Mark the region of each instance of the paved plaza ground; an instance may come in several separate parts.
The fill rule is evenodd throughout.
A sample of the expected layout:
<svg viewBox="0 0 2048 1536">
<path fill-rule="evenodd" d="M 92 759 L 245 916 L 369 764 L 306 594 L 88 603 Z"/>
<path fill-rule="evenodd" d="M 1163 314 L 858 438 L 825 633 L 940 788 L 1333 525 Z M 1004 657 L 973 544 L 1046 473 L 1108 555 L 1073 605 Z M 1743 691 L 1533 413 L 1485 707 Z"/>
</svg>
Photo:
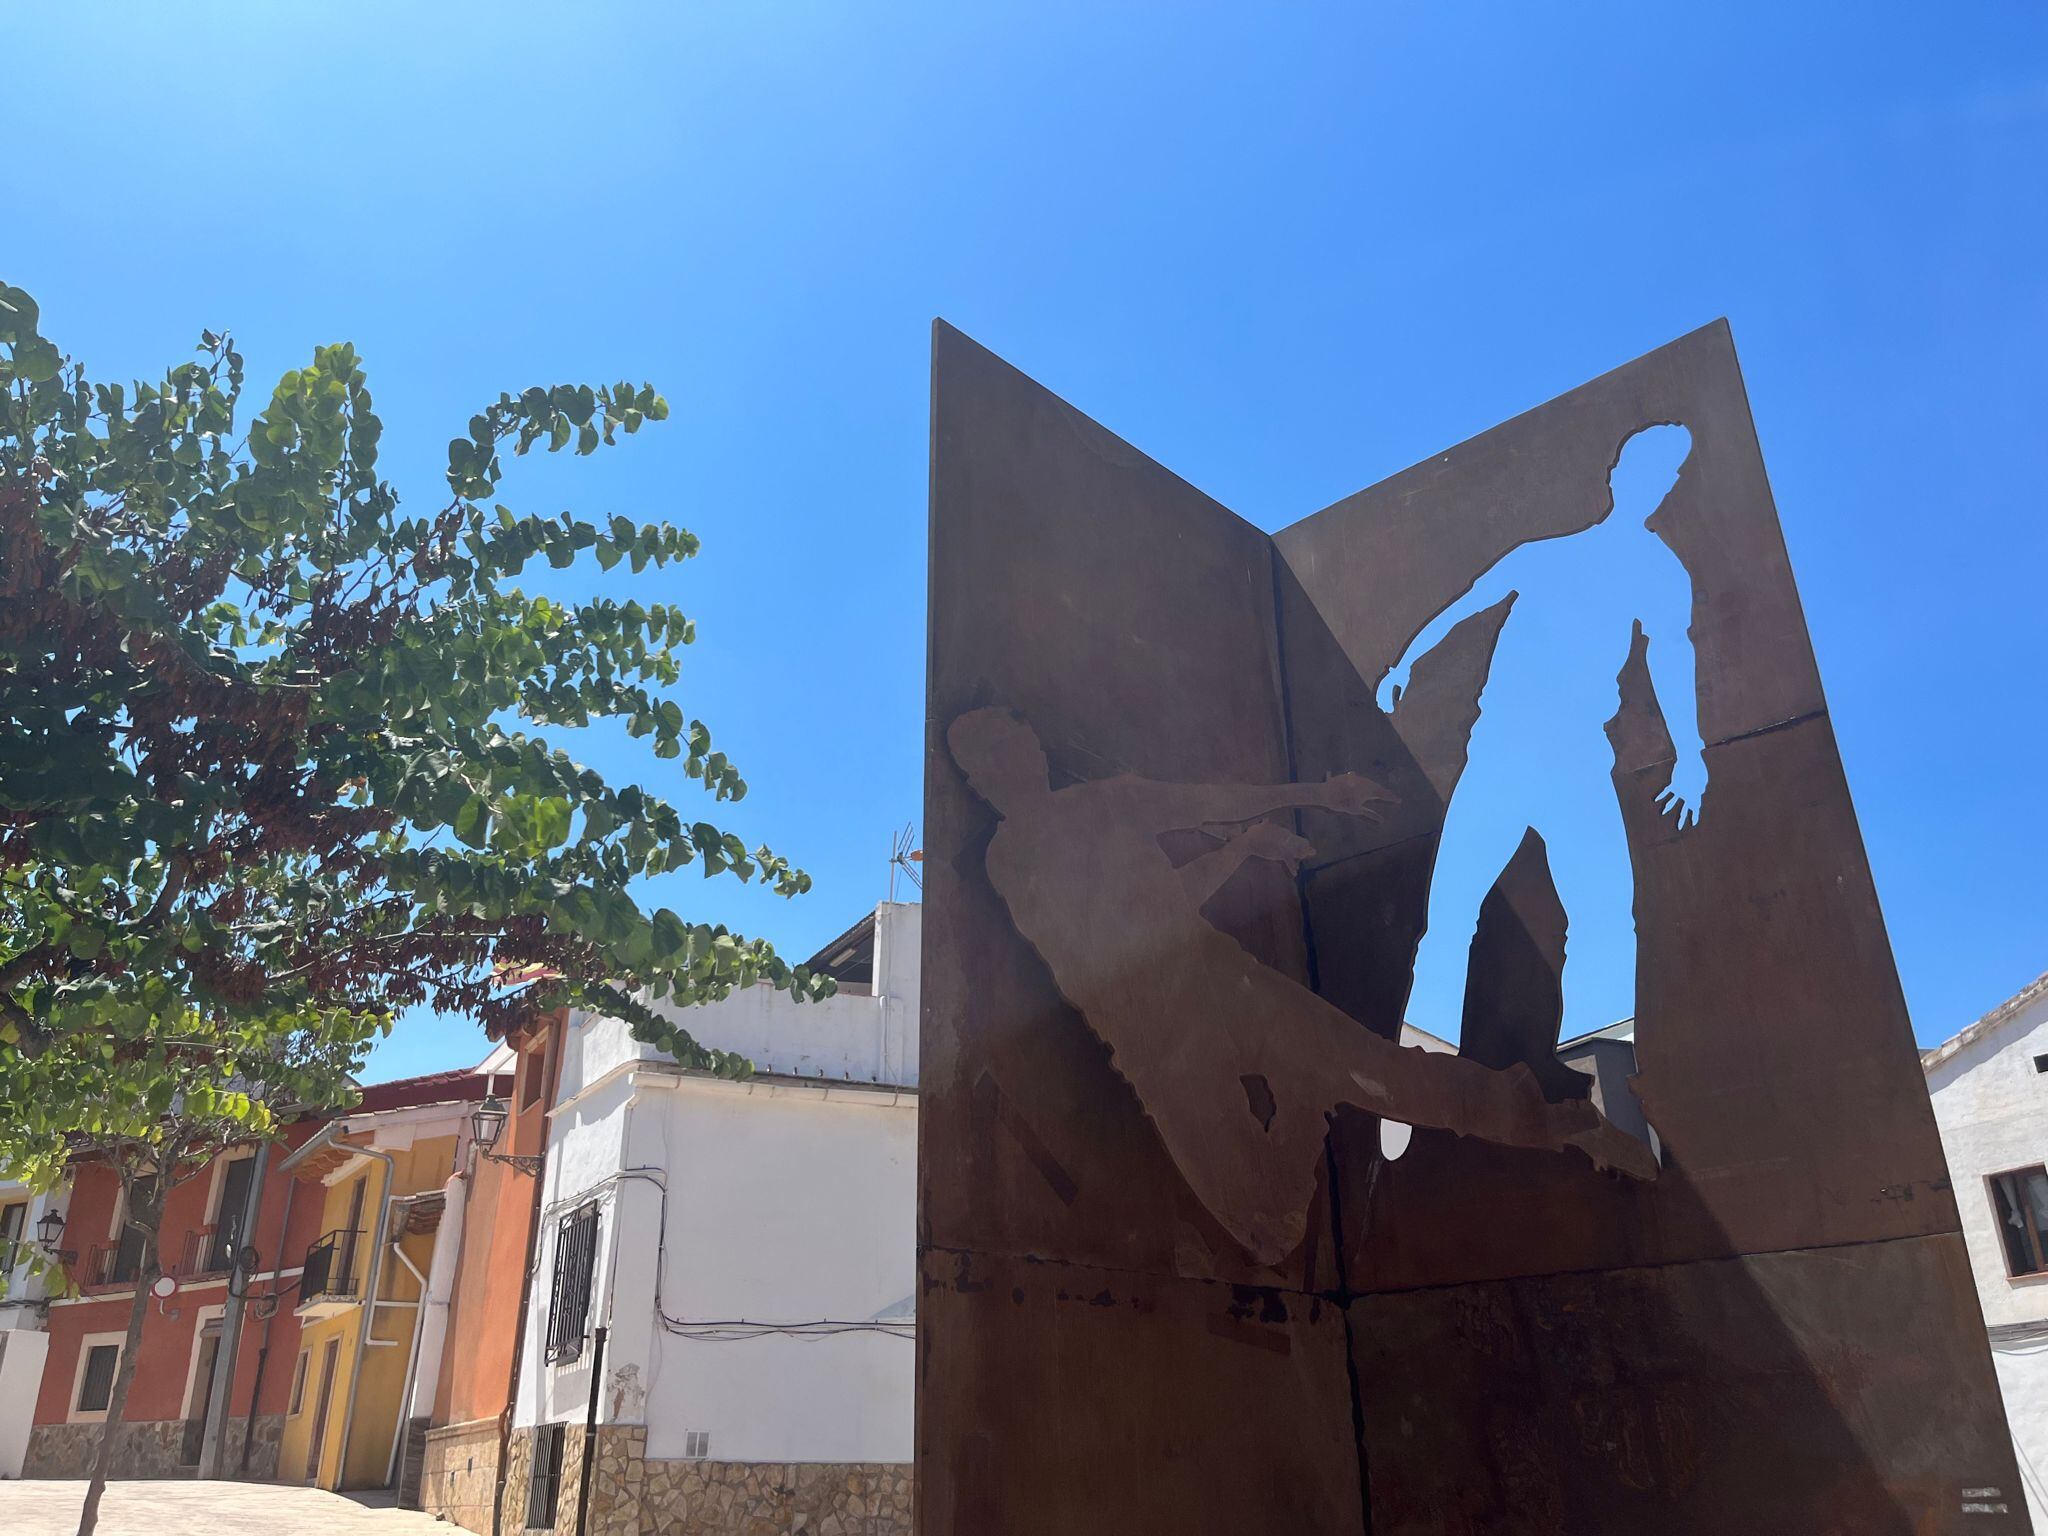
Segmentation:
<svg viewBox="0 0 2048 1536">
<path fill-rule="evenodd" d="M 390 1508 L 386 1494 L 381 1505 L 306 1487 L 223 1481 L 165 1480 L 110 1482 L 101 1507 L 98 1536 L 294 1536 L 298 1533 L 338 1532 L 350 1536 L 459 1536 L 460 1528 L 421 1513 Z M 8 1536 L 71 1536 L 75 1531 L 86 1484 L 81 1481 L 0 1481 L 0 1532 Z"/>
</svg>

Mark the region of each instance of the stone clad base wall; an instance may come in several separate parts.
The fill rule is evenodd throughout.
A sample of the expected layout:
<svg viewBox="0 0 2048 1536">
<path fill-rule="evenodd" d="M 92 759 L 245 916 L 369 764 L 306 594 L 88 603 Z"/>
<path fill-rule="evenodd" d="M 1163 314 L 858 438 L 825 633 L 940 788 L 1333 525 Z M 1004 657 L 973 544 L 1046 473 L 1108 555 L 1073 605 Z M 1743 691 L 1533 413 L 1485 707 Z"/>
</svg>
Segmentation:
<svg viewBox="0 0 2048 1536">
<path fill-rule="evenodd" d="M 645 1458 L 645 1426 L 600 1427 L 585 1536 L 862 1536 L 911 1536 L 913 1471 L 908 1464 L 749 1463 Z M 537 1536 L 524 1525 L 535 1432 L 524 1428 L 512 1436 L 504 1507 L 506 1531 Z M 564 1433 L 562 1479 L 553 1536 L 575 1536 L 585 1429 L 571 1423 Z"/>
<path fill-rule="evenodd" d="M 473 1532 L 489 1533 L 498 1467 L 499 1427 L 496 1418 L 430 1429 L 426 1434 L 418 1507 Z M 516 1521 L 523 1512 L 524 1485 L 522 1481 L 520 1505 L 507 1507 Z"/>
<path fill-rule="evenodd" d="M 139 1420 L 118 1426 L 117 1452 L 109 1475 L 115 1479 L 166 1479 L 197 1476 L 197 1466 L 180 1463 L 187 1430 L 187 1420 Z M 96 1423 L 35 1425 L 30 1434 L 21 1475 L 31 1479 L 74 1479 L 88 1477 L 106 1426 Z M 239 1418 L 229 1421 L 226 1435 L 224 1476 L 268 1481 L 275 1477 L 283 1424 L 281 1415 L 258 1415 L 253 1422 L 254 1442 L 246 1475 L 240 1469 L 246 1422 Z"/>
<path fill-rule="evenodd" d="M 789 1536 L 911 1536 L 913 1472 L 909 1464 L 789 1464 L 700 1461 L 648 1461 L 637 1536 L 670 1536 Z"/>
</svg>

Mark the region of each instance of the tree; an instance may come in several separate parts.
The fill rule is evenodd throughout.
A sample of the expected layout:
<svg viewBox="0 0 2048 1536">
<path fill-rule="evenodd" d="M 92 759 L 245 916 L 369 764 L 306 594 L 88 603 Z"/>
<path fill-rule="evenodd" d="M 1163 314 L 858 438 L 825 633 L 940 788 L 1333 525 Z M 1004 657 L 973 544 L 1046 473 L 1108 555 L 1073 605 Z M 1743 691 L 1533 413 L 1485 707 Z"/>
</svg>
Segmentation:
<svg viewBox="0 0 2048 1536">
<path fill-rule="evenodd" d="M 303 1067 L 294 1091 L 319 1104 L 327 1071 L 414 1004 L 475 1018 L 494 1034 L 566 1004 L 610 1012 L 688 1065 L 740 1077 L 745 1060 L 702 1046 L 655 1005 L 705 1002 L 760 980 L 808 998 L 832 988 L 755 940 L 638 903 L 637 881 L 692 864 L 799 895 L 808 876 L 637 784 L 614 785 L 535 732 L 613 718 L 719 803 L 741 798 L 745 780 L 672 696 L 692 620 L 662 601 L 556 602 L 511 584 L 529 564 L 657 567 L 696 553 L 695 537 L 667 523 L 521 515 L 496 500 L 509 450 L 592 453 L 669 412 L 647 385 L 559 386 L 499 395 L 448 446 L 446 504 L 411 517 L 376 471 L 381 424 L 353 347 L 322 346 L 241 426 L 244 361 L 228 336 L 212 332 L 158 383 L 95 384 L 41 332 L 38 308 L 24 291 L 0 283 L 0 809 L 0 1095 L 13 1111 L 0 1129 L 0 1161 L 47 1179 L 76 1137 L 128 1148 L 135 1165 L 174 1169 L 187 1143 L 169 1127 L 220 1100 L 249 1134 L 268 1134 L 278 1101 L 229 1084 L 279 1083 L 291 1059 Z"/>
</svg>

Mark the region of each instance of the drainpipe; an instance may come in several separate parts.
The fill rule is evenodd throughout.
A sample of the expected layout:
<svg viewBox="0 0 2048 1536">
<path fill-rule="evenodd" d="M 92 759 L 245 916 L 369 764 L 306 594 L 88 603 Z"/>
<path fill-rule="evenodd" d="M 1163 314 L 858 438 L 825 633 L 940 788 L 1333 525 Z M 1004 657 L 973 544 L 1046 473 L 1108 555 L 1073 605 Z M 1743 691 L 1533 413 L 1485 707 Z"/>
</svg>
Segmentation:
<svg viewBox="0 0 2048 1536">
<path fill-rule="evenodd" d="M 376 1316 L 376 1300 L 383 1270 L 382 1264 L 395 1172 L 395 1161 L 390 1153 L 377 1150 L 372 1146 L 361 1146 L 350 1149 L 384 1163 L 384 1177 L 377 1208 L 356 1347 L 354 1351 L 340 1437 L 336 1488 L 338 1492 L 346 1477 L 347 1461 L 364 1357 Z"/>
<path fill-rule="evenodd" d="M 450 1310 L 463 1245 L 469 1177 L 458 1170 L 443 1185 L 444 1208 L 429 1266 L 418 1315 L 412 1379 L 401 1407 L 408 1435 L 412 1424 L 431 1416 L 440 1378 Z"/>
<path fill-rule="evenodd" d="M 395 1489 L 399 1455 L 410 1413 L 417 1371 L 420 1361 L 422 1335 L 427 1314 L 428 1275 L 422 1273 L 402 1251 L 402 1234 L 393 1238 L 389 1250 L 412 1276 L 419 1289 L 419 1298 L 415 1305 L 415 1322 L 388 1455 L 384 1486 Z M 445 1225 L 445 1209 L 442 1226 L 436 1229 L 435 1256 L 440 1253 Z M 405 1199 L 410 1209 L 422 1196 L 416 1195 Z"/>
<path fill-rule="evenodd" d="M 491 1536 L 503 1536 L 503 1501 L 509 1473 L 509 1447 L 522 1371 L 545 1181 L 544 1176 L 533 1176 L 533 1191 L 525 1251 L 522 1285 L 518 1311 L 508 1399 L 500 1417 L 498 1464 L 494 1491 Z"/>
<path fill-rule="evenodd" d="M 586 1536 L 593 1467 L 596 1455 L 598 1433 L 597 1424 L 603 1373 L 603 1365 L 608 1328 L 601 1325 L 594 1330 L 594 1345 L 590 1368 L 591 1380 L 586 1409 L 585 1435 L 583 1439 L 575 1536 Z"/>
<path fill-rule="evenodd" d="M 876 1081 L 889 1082 L 889 999 L 887 991 L 890 928 L 893 924 L 893 914 L 889 914 L 886 920 L 884 914 L 877 910 L 875 921 L 875 945 L 871 991 L 876 1008 L 877 1050 Z"/>
</svg>

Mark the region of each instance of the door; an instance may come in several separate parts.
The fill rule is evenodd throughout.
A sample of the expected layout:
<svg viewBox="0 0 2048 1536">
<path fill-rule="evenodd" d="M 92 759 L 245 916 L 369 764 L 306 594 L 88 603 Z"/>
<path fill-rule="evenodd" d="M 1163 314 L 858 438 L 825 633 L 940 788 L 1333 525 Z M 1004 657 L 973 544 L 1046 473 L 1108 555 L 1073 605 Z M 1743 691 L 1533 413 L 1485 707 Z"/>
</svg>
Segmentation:
<svg viewBox="0 0 2048 1536">
<path fill-rule="evenodd" d="M 345 1234 L 340 1241 L 337 1258 L 341 1278 L 346 1282 L 354 1279 L 356 1253 L 361 1232 L 368 1174 L 357 1179 L 351 1191 L 348 1222 Z M 339 1288 L 344 1294 L 355 1294 L 350 1286 L 346 1284 Z"/>
<path fill-rule="evenodd" d="M 197 1466 L 201 1458 L 208 1408 L 211 1398 L 223 1325 L 221 1318 L 212 1318 L 203 1324 L 197 1345 L 198 1357 L 194 1371 L 181 1445 L 180 1466 Z"/>
<path fill-rule="evenodd" d="M 339 1339 L 329 1339 L 326 1343 L 322 1356 L 313 1424 L 310 1432 L 303 1481 L 309 1484 L 317 1483 L 320 1470 L 332 1390 L 338 1355 Z"/>
</svg>

